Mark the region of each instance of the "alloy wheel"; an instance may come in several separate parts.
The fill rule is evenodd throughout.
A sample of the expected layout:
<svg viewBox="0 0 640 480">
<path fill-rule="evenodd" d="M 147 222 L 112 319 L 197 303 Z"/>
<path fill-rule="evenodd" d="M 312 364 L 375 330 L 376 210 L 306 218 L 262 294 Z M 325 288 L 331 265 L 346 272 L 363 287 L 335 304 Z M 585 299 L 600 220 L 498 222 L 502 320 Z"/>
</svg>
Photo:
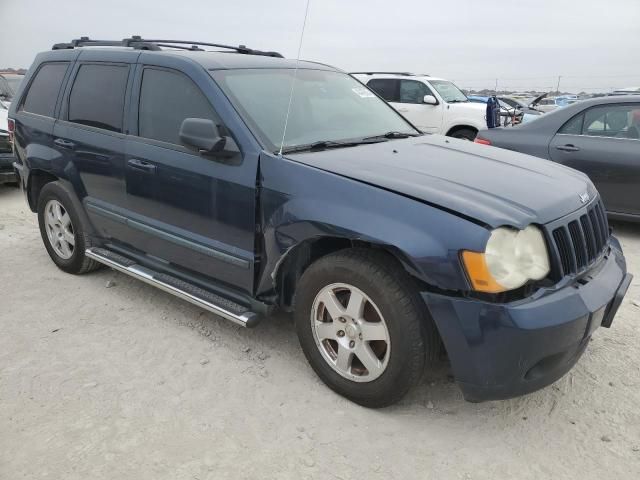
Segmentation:
<svg viewBox="0 0 640 480">
<path fill-rule="evenodd" d="M 72 257 L 75 247 L 75 237 L 73 225 L 69 214 L 61 203 L 56 200 L 51 200 L 46 204 L 44 215 L 47 237 L 51 246 L 57 255 L 63 259 L 67 260 Z"/>
<path fill-rule="evenodd" d="M 354 286 L 341 283 L 325 286 L 317 295 L 312 306 L 311 319 L 312 329 L 315 342 L 325 361 L 340 375 L 355 382 L 370 382 L 382 375 L 388 364 L 390 352 L 390 336 L 384 318 L 370 297 Z"/>
</svg>

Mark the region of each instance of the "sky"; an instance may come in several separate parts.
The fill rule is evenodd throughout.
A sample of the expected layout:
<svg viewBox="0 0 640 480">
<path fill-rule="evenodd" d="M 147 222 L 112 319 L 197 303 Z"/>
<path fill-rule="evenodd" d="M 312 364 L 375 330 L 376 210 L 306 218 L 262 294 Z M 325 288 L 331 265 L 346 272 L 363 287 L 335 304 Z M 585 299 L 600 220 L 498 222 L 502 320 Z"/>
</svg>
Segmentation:
<svg viewBox="0 0 640 480">
<path fill-rule="evenodd" d="M 444 1 L 414 0 L 310 0 L 307 22 L 302 44 L 301 58 L 330 64 L 348 71 L 410 71 L 448 78 L 463 88 L 494 88 L 497 79 L 499 89 L 520 90 L 554 90 L 561 75 L 560 89 L 566 91 L 608 91 L 617 87 L 640 86 L 640 0 L 609 0 L 605 2 L 582 0 L 469 0 Z M 0 67 L 28 67 L 37 52 L 51 48 L 52 44 L 83 36 L 105 39 L 121 39 L 132 35 L 216 42 L 235 45 L 242 44 L 258 49 L 279 51 L 286 56 L 296 58 L 307 0 L 187 0 L 0 0 Z"/>
</svg>

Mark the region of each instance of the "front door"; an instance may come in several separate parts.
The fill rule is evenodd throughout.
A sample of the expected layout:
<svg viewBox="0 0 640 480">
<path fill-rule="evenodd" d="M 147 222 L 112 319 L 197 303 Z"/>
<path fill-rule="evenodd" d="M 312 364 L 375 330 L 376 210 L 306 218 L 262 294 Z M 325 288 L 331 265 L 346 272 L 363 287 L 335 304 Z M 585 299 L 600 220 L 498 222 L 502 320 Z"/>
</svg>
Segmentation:
<svg viewBox="0 0 640 480">
<path fill-rule="evenodd" d="M 421 131 L 429 133 L 439 133 L 442 127 L 443 113 L 443 107 L 441 103 L 435 105 L 425 104 L 423 100 L 426 95 L 430 95 L 437 99 L 429 87 L 421 81 L 416 80 L 390 79 L 376 78 L 368 81 L 367 86 L 373 90 L 390 104 L 397 111 L 402 115 Z"/>
<path fill-rule="evenodd" d="M 136 135 L 127 136 L 125 171 L 126 193 L 125 197 L 130 237 L 145 253 L 198 273 L 208 275 L 247 292 L 252 292 L 255 231 L 255 186 L 257 170 L 257 161 L 244 160 L 239 152 L 235 158 L 220 158 L 203 155 L 182 145 L 179 136 L 181 124 L 185 118 L 201 118 L 213 120 L 224 132 L 226 128 L 204 93 L 193 80 L 182 72 L 160 67 L 139 65 L 134 90 L 133 105 L 138 105 Z"/>
<path fill-rule="evenodd" d="M 420 81 L 414 80 L 399 80 L 399 93 L 398 102 L 393 104 L 395 108 L 421 131 L 429 133 L 439 133 L 442 127 L 443 107 L 441 103 L 434 105 L 424 103 L 424 97 L 428 95 L 436 97 L 427 85 Z"/>
<path fill-rule="evenodd" d="M 640 103 L 627 103 L 604 105 L 590 108 L 576 116 L 566 123 L 553 138 L 548 149 L 551 159 L 586 173 L 591 179 L 602 196 L 607 211 L 612 212 L 640 215 L 640 130 Z"/>
</svg>

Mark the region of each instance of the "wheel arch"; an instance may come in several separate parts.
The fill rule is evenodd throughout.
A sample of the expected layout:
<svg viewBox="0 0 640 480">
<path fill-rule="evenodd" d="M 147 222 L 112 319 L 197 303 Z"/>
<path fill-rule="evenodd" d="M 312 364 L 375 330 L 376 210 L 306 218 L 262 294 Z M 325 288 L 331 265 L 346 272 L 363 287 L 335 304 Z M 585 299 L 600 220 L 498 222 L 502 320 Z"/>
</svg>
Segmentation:
<svg viewBox="0 0 640 480">
<path fill-rule="evenodd" d="M 305 271 L 311 264 L 323 257 L 338 251 L 352 248 L 369 249 L 384 253 L 398 263 L 411 276 L 427 288 L 431 288 L 417 276 L 419 270 L 404 253 L 393 246 L 375 242 L 344 237 L 330 236 L 322 236 L 304 240 L 287 251 L 280 260 L 273 274 L 274 285 L 279 307 L 287 311 L 291 310 L 298 282 Z"/>
<path fill-rule="evenodd" d="M 43 188 L 54 181 L 68 196 L 83 225 L 86 232 L 92 236 L 96 236 L 96 231 L 87 214 L 83 204 L 79 198 L 75 190 L 70 182 L 64 179 L 59 178 L 52 174 L 43 170 L 32 170 L 30 173 L 27 188 L 27 196 L 30 209 L 37 214 L 39 196 Z"/>
<path fill-rule="evenodd" d="M 472 125 L 468 124 L 458 124 L 460 125 L 455 125 L 453 126 L 447 131 L 446 136 L 451 136 L 455 133 L 461 130 L 470 130 L 474 132 L 477 136 L 479 129 Z"/>
<path fill-rule="evenodd" d="M 43 187 L 50 182 L 58 181 L 59 178 L 47 171 L 39 169 L 30 170 L 26 187 L 27 197 L 28 204 L 32 212 L 36 213 L 37 211 L 38 199 Z"/>
</svg>

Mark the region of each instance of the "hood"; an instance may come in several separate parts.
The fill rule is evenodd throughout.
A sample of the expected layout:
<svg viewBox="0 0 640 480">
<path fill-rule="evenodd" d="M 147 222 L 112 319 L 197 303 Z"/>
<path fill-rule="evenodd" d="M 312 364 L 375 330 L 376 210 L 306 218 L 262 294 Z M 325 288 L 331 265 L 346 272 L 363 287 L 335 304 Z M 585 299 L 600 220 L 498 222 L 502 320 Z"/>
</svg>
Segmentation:
<svg viewBox="0 0 640 480">
<path fill-rule="evenodd" d="M 545 224 L 570 213 L 583 206 L 580 195 L 587 192 L 592 199 L 598 194 L 586 175 L 572 169 L 539 158 L 438 135 L 424 136 L 360 146 L 288 155 L 289 159 L 392 191 L 456 213 L 473 221 L 494 227 L 506 225 L 522 228 L 531 223 Z"/>
<path fill-rule="evenodd" d="M 480 115 L 484 118 L 486 111 L 486 103 L 482 103 L 474 102 L 468 101 L 470 102 L 452 103 L 448 104 L 450 109 L 456 109 L 457 111 L 464 112 L 471 116 L 475 116 Z"/>
<path fill-rule="evenodd" d="M 545 93 L 537 97 L 531 102 L 529 106 L 531 107 L 535 107 L 542 99 L 548 96 L 548 93 Z"/>
</svg>

